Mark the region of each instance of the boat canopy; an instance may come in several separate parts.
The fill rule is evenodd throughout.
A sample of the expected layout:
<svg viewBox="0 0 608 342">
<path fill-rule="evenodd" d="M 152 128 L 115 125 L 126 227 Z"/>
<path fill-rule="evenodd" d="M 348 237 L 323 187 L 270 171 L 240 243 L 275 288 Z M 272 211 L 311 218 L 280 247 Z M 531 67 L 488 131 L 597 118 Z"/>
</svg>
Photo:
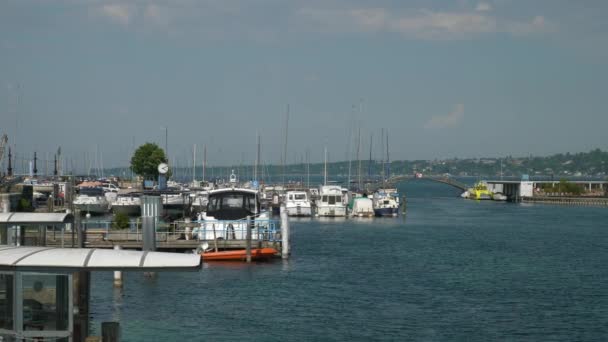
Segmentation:
<svg viewBox="0 0 608 342">
<path fill-rule="evenodd" d="M 59 248 L 24 246 L 16 246 L 0 245 L 0 269 L 31 270 L 71 270 L 75 271 L 88 270 L 179 270 L 200 268 L 201 260 L 200 255 L 194 254 L 171 253 L 105 249 L 65 248 Z"/>
<path fill-rule="evenodd" d="M 15 225 L 24 224 L 59 224 L 72 223 L 74 220 L 74 215 L 67 213 L 30 213 L 13 212 L 9 213 L 0 213 L 0 224 L 6 223 L 7 224 L 17 224 Z"/>
</svg>

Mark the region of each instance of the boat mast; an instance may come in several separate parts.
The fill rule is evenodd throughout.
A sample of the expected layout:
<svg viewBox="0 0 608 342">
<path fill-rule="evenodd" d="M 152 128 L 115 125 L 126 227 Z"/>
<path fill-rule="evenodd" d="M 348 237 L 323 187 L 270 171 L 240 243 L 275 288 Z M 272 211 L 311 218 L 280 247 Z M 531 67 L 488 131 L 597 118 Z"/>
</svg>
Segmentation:
<svg viewBox="0 0 608 342">
<path fill-rule="evenodd" d="M 196 144 L 194 144 L 193 147 L 193 159 L 192 182 L 193 183 L 195 182 L 196 168 Z"/>
<path fill-rule="evenodd" d="M 361 162 L 360 155 L 361 135 L 361 130 L 359 127 L 358 131 L 357 150 L 356 154 L 358 162 L 358 169 L 357 173 L 358 177 L 358 190 L 362 189 L 361 188 Z"/>
<path fill-rule="evenodd" d="M 282 182 L 284 187 L 285 185 L 285 169 L 287 161 L 286 160 L 287 156 L 287 152 L 288 132 L 288 126 L 289 120 L 290 106 L 291 105 L 287 104 L 286 118 L 285 125 L 285 139 L 284 143 L 283 152 L 282 175 Z"/>
<path fill-rule="evenodd" d="M 307 148 L 306 152 L 307 168 L 307 188 L 310 188 L 310 152 L 308 148 Z"/>
<path fill-rule="evenodd" d="M 258 169 L 260 162 L 261 143 L 260 138 L 259 132 L 256 132 L 257 138 L 257 148 L 255 165 L 254 172 L 254 180 L 258 181 Z"/>
<path fill-rule="evenodd" d="M 350 189 L 351 183 L 351 175 L 352 157 L 351 148 L 352 134 L 354 127 L 354 117 L 355 105 L 352 105 L 352 109 L 351 124 L 349 128 L 347 146 L 347 154 L 349 162 L 348 167 L 348 177 L 347 188 Z"/>
<path fill-rule="evenodd" d="M 381 167 L 382 165 L 381 172 L 382 182 L 385 182 L 385 169 L 384 150 L 384 128 L 382 128 L 381 131 L 381 138 L 380 142 L 381 146 Z"/>
<path fill-rule="evenodd" d="M 372 159 L 373 141 L 373 132 L 370 136 L 370 148 L 369 153 L 368 172 L 368 177 L 371 181 L 372 169 Z"/>
<path fill-rule="evenodd" d="M 203 147 L 203 168 L 202 179 L 203 183 L 205 181 L 206 165 L 207 151 L 206 144 L 204 144 Z"/>
<path fill-rule="evenodd" d="M 389 148 L 389 144 L 388 131 L 388 127 L 386 130 L 386 171 L 386 176 L 387 182 L 390 177 L 390 167 Z"/>
<path fill-rule="evenodd" d="M 325 146 L 324 153 L 324 185 L 327 185 L 327 146 Z"/>
</svg>

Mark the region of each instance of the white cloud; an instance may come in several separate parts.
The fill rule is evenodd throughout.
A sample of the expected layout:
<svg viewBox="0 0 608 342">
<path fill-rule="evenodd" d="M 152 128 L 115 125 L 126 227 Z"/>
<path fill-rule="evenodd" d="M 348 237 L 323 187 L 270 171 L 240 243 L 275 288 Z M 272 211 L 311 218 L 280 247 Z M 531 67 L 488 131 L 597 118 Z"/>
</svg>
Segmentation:
<svg viewBox="0 0 608 342">
<path fill-rule="evenodd" d="M 133 13 L 133 9 L 130 5 L 124 4 L 115 3 L 113 4 L 107 4 L 103 5 L 98 9 L 99 13 L 112 19 L 124 25 L 128 25 L 132 17 Z"/>
<path fill-rule="evenodd" d="M 557 30 L 556 25 L 547 21 L 543 16 L 536 16 L 529 22 L 512 22 L 507 24 L 506 30 L 510 33 L 514 35 L 530 35 L 540 33 L 553 32 Z"/>
<path fill-rule="evenodd" d="M 403 17 L 393 21 L 389 29 L 410 37 L 432 39 L 448 39 L 461 38 L 484 33 L 495 32 L 497 28 L 496 18 L 476 13 L 462 12 L 433 12 L 425 10 L 414 16 Z"/>
<path fill-rule="evenodd" d="M 493 33 L 504 33 L 516 36 L 522 36 L 555 31 L 555 27 L 540 15 L 526 21 L 510 19 L 499 15 L 488 2 L 479 2 L 476 6 L 469 9 L 456 11 L 403 8 L 361 7 L 329 7 L 322 2 L 309 6 L 309 2 L 296 2 L 278 7 L 282 14 L 268 17 L 266 11 L 259 10 L 248 2 L 241 0 L 230 2 L 212 0 L 200 1 L 167 2 L 151 0 L 129 2 L 117 0 L 109 0 L 113 2 L 94 5 L 98 12 L 116 22 L 136 29 L 140 25 L 147 29 L 160 29 L 169 32 L 195 32 L 203 37 L 229 36 L 249 38 L 262 41 L 273 40 L 285 35 L 307 33 L 352 34 L 365 33 L 396 33 L 410 39 L 435 40 L 469 39 Z"/>
<path fill-rule="evenodd" d="M 408 38 L 442 40 L 471 38 L 479 35 L 493 33 L 506 33 L 516 35 L 528 35 L 541 32 L 550 32 L 549 27 L 554 27 L 547 22 L 543 16 L 537 16 L 529 22 L 522 22 L 505 19 L 489 13 L 491 6 L 485 3 L 480 3 L 474 11 L 434 11 L 426 9 L 403 11 L 391 11 L 382 8 L 338 9 L 301 9 L 297 13 L 304 25 L 303 29 L 309 28 L 313 31 L 341 33 L 374 32 L 396 32 Z"/>
<path fill-rule="evenodd" d="M 476 11 L 481 12 L 485 12 L 493 10 L 492 9 L 492 7 L 489 3 L 481 2 L 479 3 L 478 3 L 475 9 Z"/>
<path fill-rule="evenodd" d="M 463 121 L 464 117 L 464 104 L 457 104 L 452 112 L 448 113 L 447 115 L 441 116 L 434 116 L 425 124 L 425 128 L 429 129 L 451 127 L 456 126 Z"/>
</svg>

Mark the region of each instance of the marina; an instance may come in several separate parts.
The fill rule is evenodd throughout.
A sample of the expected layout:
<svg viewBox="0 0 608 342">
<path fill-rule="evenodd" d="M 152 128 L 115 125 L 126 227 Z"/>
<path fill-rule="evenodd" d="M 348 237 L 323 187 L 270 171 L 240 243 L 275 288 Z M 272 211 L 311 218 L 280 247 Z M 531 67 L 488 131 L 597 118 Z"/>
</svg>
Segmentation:
<svg viewBox="0 0 608 342">
<path fill-rule="evenodd" d="M 28 1 L 0 1 L 0 232 L 0 342 L 299 341 L 552 341 L 608 342 L 608 118 L 606 110 L 608 3 L 546 0 L 526 1 L 164 1 L 160 0 Z"/>
</svg>

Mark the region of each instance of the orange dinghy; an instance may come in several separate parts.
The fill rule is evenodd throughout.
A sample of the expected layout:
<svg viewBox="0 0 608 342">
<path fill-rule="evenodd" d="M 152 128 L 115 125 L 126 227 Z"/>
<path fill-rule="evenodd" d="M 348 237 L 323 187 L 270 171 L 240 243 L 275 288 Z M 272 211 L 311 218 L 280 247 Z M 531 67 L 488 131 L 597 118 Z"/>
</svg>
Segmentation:
<svg viewBox="0 0 608 342">
<path fill-rule="evenodd" d="M 213 252 L 212 251 L 201 253 L 202 261 L 245 261 L 247 256 L 245 249 L 240 249 L 238 250 L 233 250 Z M 273 248 L 260 248 L 256 249 L 251 249 L 251 260 L 264 260 L 269 259 L 276 255 L 279 252 Z"/>
</svg>

